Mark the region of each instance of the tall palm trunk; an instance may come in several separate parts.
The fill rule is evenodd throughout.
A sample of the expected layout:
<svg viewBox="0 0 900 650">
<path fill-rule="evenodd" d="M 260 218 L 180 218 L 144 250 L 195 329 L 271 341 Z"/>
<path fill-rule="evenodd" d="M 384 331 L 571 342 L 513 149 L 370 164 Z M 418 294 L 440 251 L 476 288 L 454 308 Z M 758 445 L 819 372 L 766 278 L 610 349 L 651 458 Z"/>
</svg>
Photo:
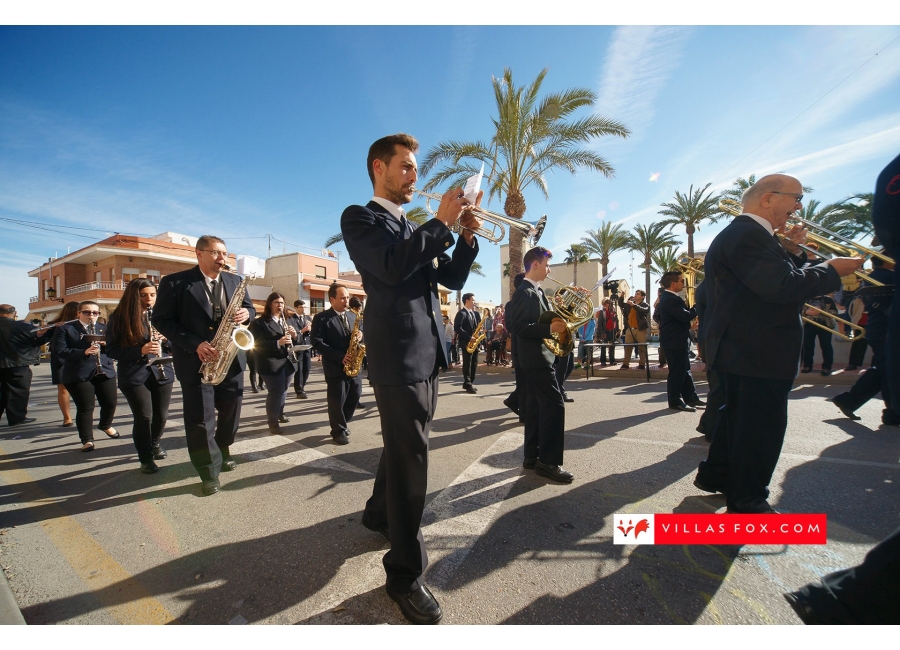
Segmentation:
<svg viewBox="0 0 900 650">
<path fill-rule="evenodd" d="M 645 286 L 646 290 L 645 295 L 645 299 L 649 302 L 651 297 L 650 290 L 651 284 L 650 280 L 651 264 L 651 259 L 650 255 L 646 255 L 644 263 L 645 269 Z"/>
<path fill-rule="evenodd" d="M 523 260 L 525 243 L 524 236 L 517 230 L 509 229 L 509 235 L 509 293 L 511 297 L 515 289 L 513 283 L 516 275 L 524 271 Z M 508 195 L 504 204 L 504 212 L 509 218 L 522 219 L 526 209 L 524 198 L 520 192 L 515 192 Z"/>
<path fill-rule="evenodd" d="M 694 249 L 693 236 L 695 231 L 695 227 L 689 223 L 686 227 L 687 241 L 687 254 L 690 258 L 694 259 Z"/>
</svg>

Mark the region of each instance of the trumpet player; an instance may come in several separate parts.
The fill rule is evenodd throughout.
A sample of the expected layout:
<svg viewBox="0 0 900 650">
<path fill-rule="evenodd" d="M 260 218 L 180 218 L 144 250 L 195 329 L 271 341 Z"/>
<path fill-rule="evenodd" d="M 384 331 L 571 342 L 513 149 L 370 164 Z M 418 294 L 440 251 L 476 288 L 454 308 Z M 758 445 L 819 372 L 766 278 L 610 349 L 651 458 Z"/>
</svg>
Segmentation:
<svg viewBox="0 0 900 650">
<path fill-rule="evenodd" d="M 285 299 L 283 295 L 274 291 L 267 298 L 263 314 L 250 323 L 249 328 L 254 337 L 254 353 L 259 374 L 267 388 L 266 413 L 269 431 L 274 434 L 283 433 L 279 425 L 290 421 L 283 414 L 287 392 L 297 368 L 296 358 L 291 349 L 297 332 L 292 326 L 288 325 L 284 315 Z"/>
<path fill-rule="evenodd" d="M 475 304 L 475 298 L 473 293 L 467 293 L 462 296 L 463 306 L 456 315 L 454 322 L 454 327 L 462 353 L 463 390 L 473 394 L 478 392 L 473 385 L 477 369 L 479 351 L 477 347 L 470 353 L 467 348 L 481 321 L 481 315 L 477 310 Z"/>
<path fill-rule="evenodd" d="M 174 373 L 170 365 L 151 363 L 155 358 L 163 358 L 169 354 L 168 342 L 154 331 L 150 323 L 150 315 L 156 302 L 156 287 L 150 279 L 138 278 L 130 281 L 126 287 L 119 305 L 110 317 L 106 333 L 108 355 L 117 361 L 118 387 L 125 396 L 133 415 L 132 437 L 138 455 L 141 471 L 146 474 L 156 473 L 159 469 L 155 461 L 165 459 L 167 455 L 160 443 L 166 423 L 174 382 Z"/>
<path fill-rule="evenodd" d="M 321 354 L 327 389 L 327 404 L 331 435 L 335 444 L 340 445 L 349 444 L 349 430 L 347 424 L 352 418 L 358 405 L 361 394 L 362 385 L 360 376 L 348 377 L 344 371 L 344 365 L 353 361 L 348 351 L 352 333 L 361 341 L 362 333 L 354 328 L 357 316 L 348 309 L 350 294 L 345 286 L 334 283 L 329 288 L 328 294 L 331 305 L 329 309 L 315 315 L 312 322 L 311 336 L 312 344 Z"/>
</svg>

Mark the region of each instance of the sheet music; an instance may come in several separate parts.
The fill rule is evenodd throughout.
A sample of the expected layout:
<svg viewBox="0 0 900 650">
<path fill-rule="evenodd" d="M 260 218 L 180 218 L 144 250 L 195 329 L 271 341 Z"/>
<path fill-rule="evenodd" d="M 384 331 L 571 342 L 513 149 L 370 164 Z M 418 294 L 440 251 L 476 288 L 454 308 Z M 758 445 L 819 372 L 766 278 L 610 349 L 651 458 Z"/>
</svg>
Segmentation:
<svg viewBox="0 0 900 650">
<path fill-rule="evenodd" d="M 480 190 L 484 168 L 484 164 L 483 162 L 480 171 L 476 174 L 467 179 L 464 189 L 464 196 L 470 203 L 474 203 Z"/>
</svg>

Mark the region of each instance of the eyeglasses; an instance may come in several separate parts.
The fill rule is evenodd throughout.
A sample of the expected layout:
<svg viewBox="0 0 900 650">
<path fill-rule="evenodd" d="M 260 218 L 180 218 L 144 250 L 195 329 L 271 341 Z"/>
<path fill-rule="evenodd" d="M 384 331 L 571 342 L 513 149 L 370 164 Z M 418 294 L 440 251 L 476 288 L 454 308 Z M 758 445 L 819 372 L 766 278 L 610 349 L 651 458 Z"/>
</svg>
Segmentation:
<svg viewBox="0 0 900 650">
<path fill-rule="evenodd" d="M 80 312 L 83 315 L 89 316 L 94 315 L 94 316 L 98 316 L 102 313 L 99 311 L 91 311 L 85 310 Z"/>
<path fill-rule="evenodd" d="M 789 196 L 794 198 L 797 203 L 801 203 L 803 199 L 804 195 L 802 194 L 797 195 L 797 194 L 781 192 L 776 191 L 772 191 L 771 194 L 776 194 Z"/>
<path fill-rule="evenodd" d="M 217 258 L 221 257 L 228 258 L 228 251 L 223 251 L 208 249 L 200 249 L 201 252 L 206 252 L 212 254 L 212 256 Z"/>
</svg>

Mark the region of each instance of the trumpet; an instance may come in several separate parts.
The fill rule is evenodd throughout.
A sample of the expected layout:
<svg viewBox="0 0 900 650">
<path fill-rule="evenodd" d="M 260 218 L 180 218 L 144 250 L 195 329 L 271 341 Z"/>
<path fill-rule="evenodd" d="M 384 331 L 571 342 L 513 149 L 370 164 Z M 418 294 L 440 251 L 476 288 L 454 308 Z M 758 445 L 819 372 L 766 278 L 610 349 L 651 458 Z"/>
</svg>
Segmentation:
<svg viewBox="0 0 900 650">
<path fill-rule="evenodd" d="M 458 233 L 462 230 L 467 230 L 493 243 L 498 244 L 505 238 L 506 229 L 517 230 L 526 237 L 529 247 L 535 246 L 540 239 L 546 225 L 547 215 L 542 216 L 537 222 L 529 222 L 488 211 L 482 208 L 473 206 L 469 209 L 473 215 L 485 222 L 491 224 L 491 228 L 481 227 L 474 229 L 464 227 L 457 223 L 450 227 L 452 232 Z M 439 201 L 443 198 L 440 194 L 421 191 L 413 187 L 413 192 L 426 199 L 426 210 L 433 215 L 437 214 L 436 210 L 432 210 L 430 204 L 431 200 Z"/>
</svg>

